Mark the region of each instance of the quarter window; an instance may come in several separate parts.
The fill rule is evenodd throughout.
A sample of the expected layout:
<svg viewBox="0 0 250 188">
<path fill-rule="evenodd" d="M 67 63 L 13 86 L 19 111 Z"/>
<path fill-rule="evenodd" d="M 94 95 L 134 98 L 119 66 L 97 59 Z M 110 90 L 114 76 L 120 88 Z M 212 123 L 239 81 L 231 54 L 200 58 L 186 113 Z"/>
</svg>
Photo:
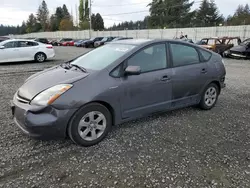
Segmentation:
<svg viewBox="0 0 250 188">
<path fill-rule="evenodd" d="M 188 65 L 200 63 L 199 55 L 195 48 L 192 47 L 187 45 L 179 44 L 170 44 L 171 48 L 171 50 L 173 61 L 173 66 L 176 67 Z"/>
<path fill-rule="evenodd" d="M 127 63 L 128 66 L 140 66 L 141 70 L 142 73 L 151 71 L 163 69 L 167 67 L 166 49 L 166 45 L 164 44 L 156 44 L 158 45 L 151 46 L 141 51 L 128 60 Z"/>
<path fill-rule="evenodd" d="M 202 56 L 202 59 L 205 61 L 207 61 L 211 58 L 212 54 L 210 52 L 200 49 L 199 50 Z"/>
</svg>

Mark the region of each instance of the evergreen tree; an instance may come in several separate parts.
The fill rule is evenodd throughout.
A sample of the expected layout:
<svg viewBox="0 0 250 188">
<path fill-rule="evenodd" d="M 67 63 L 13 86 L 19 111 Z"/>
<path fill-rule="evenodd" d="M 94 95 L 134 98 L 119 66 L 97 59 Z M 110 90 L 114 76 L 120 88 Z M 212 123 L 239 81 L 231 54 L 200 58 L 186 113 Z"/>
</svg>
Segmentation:
<svg viewBox="0 0 250 188">
<path fill-rule="evenodd" d="M 84 8 L 84 4 L 83 0 L 80 0 L 79 7 L 79 14 L 80 28 L 81 26 L 84 21 L 84 15 L 85 17 L 84 13 L 85 14 Z"/>
<path fill-rule="evenodd" d="M 229 16 L 227 20 L 227 24 L 230 25 L 245 25 L 243 24 L 247 25 L 250 24 L 250 9 L 248 4 L 244 5 L 246 6 L 240 5 L 238 6 L 233 16 Z"/>
<path fill-rule="evenodd" d="M 71 16 L 66 5 L 64 3 L 62 9 L 63 18 L 68 18 L 68 20 Z"/>
<path fill-rule="evenodd" d="M 223 16 L 220 14 L 218 9 L 216 5 L 213 0 L 209 1 L 210 0 L 203 0 L 199 8 L 196 12 L 196 15 L 194 21 L 194 26 L 199 26 L 203 27 L 208 26 L 214 26 L 219 25 L 219 24 L 224 22 Z"/>
<path fill-rule="evenodd" d="M 192 6 L 194 2 L 189 3 L 189 0 L 174 0 L 176 1 L 170 0 L 154 0 L 148 5 L 150 8 L 150 16 L 149 20 L 151 27 L 155 28 L 174 27 L 184 27 L 189 25 L 190 23 L 191 17 L 193 16 L 192 12 L 190 12 Z"/>
<path fill-rule="evenodd" d="M 56 26 L 56 30 L 59 30 L 60 23 L 63 18 L 64 18 L 63 9 L 61 7 L 57 7 L 56 10 L 55 14 Z"/>
<path fill-rule="evenodd" d="M 49 11 L 46 3 L 45 0 L 43 0 L 41 5 L 39 7 L 37 15 L 37 19 L 41 25 L 42 26 L 42 30 L 45 31 L 48 29 L 49 17 Z"/>
<path fill-rule="evenodd" d="M 104 23 L 103 19 L 99 13 L 97 13 L 94 18 L 94 23 L 93 21 L 91 22 L 95 24 L 92 26 L 92 29 L 97 30 L 104 30 Z"/>
</svg>

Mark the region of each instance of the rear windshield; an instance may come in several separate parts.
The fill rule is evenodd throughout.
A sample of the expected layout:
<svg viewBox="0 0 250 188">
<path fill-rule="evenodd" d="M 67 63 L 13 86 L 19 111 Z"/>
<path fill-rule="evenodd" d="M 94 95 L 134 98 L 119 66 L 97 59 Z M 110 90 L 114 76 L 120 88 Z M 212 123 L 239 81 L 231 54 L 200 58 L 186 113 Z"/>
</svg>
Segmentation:
<svg viewBox="0 0 250 188">
<path fill-rule="evenodd" d="M 136 46 L 131 45 L 117 44 L 109 44 L 96 49 L 78 58 L 71 63 L 74 64 L 78 65 L 87 69 L 96 70 L 100 70 L 107 67 L 108 66 L 133 49 Z"/>
</svg>

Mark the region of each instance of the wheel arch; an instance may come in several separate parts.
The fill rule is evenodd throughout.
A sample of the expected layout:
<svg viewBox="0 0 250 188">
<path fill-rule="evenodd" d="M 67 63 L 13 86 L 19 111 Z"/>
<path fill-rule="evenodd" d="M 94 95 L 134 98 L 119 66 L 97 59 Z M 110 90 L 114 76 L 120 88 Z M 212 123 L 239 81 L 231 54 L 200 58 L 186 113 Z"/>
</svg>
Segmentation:
<svg viewBox="0 0 250 188">
<path fill-rule="evenodd" d="M 42 52 L 43 51 L 39 51 L 35 54 L 34 58 L 36 61 L 36 56 L 41 53 L 45 55 L 45 59 L 46 61 L 47 57 L 46 53 Z"/>
<path fill-rule="evenodd" d="M 221 92 L 221 86 L 219 81 L 216 80 L 211 82 L 207 85 L 214 83 L 212 84 L 216 84 L 219 90 L 219 95 Z"/>
<path fill-rule="evenodd" d="M 95 100 L 85 104 L 78 108 L 79 109 L 75 111 L 70 118 L 67 124 L 66 130 L 66 134 L 64 135 L 68 136 L 68 129 L 71 123 L 74 116 L 79 110 L 83 108 L 87 105 L 94 103 L 97 103 L 102 105 L 107 108 L 111 115 L 112 121 L 112 125 L 116 124 L 115 123 L 115 111 L 113 107 L 107 102 L 99 100 Z"/>
</svg>

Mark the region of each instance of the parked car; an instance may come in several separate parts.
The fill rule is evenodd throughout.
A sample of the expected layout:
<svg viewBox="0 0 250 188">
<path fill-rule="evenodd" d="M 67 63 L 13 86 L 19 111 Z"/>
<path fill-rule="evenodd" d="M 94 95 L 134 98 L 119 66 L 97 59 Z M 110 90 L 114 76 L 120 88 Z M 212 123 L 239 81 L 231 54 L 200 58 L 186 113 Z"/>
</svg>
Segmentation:
<svg viewBox="0 0 250 188">
<path fill-rule="evenodd" d="M 62 46 L 64 42 L 68 42 L 74 40 L 71 38 L 64 38 L 60 40 L 59 40 L 58 44 L 60 45 L 58 46 Z"/>
<path fill-rule="evenodd" d="M 31 61 L 36 60 L 34 61 L 40 62 L 44 62 L 45 60 L 53 58 L 55 56 L 55 52 L 52 45 L 45 44 L 41 43 L 31 40 L 16 39 L 12 39 L 10 40 L 6 40 L 0 43 L 0 63 L 7 62 Z"/>
<path fill-rule="evenodd" d="M 100 41 L 105 37 L 96 37 L 92 38 L 89 40 L 84 41 L 82 45 L 84 45 L 82 46 L 88 48 L 91 47 L 93 48 L 94 47 L 94 43 L 98 41 Z"/>
<path fill-rule="evenodd" d="M 78 47 L 82 47 L 83 46 L 83 42 L 87 40 L 88 39 L 81 39 L 83 40 L 79 40 L 74 43 L 74 46 Z"/>
<path fill-rule="evenodd" d="M 215 105 L 221 92 L 221 89 L 225 87 L 225 79 L 226 71 L 220 55 L 198 46 L 185 42 L 173 40 L 156 40 L 143 39 L 139 40 L 128 40 L 113 42 L 91 51 L 67 63 L 55 66 L 51 68 L 35 74 L 28 78 L 15 94 L 12 103 L 11 107 L 15 122 L 22 131 L 30 136 L 39 138 L 44 137 L 49 138 L 66 137 L 67 134 L 76 143 L 83 146 L 90 146 L 98 143 L 106 137 L 112 126 L 157 112 L 167 111 L 194 105 L 199 105 L 202 109 L 207 110 L 212 109 Z"/>
<path fill-rule="evenodd" d="M 0 35 L 0 42 L 10 39 L 7 37 L 1 37 Z"/>
<path fill-rule="evenodd" d="M 245 40 L 237 46 L 234 47 L 229 50 L 225 51 L 224 55 L 225 57 L 240 58 L 250 59 L 250 38 Z"/>
<path fill-rule="evenodd" d="M 105 42 L 105 44 L 107 44 L 111 42 L 120 41 L 118 40 L 123 40 L 134 39 L 131 37 L 118 37 L 114 38 L 112 41 L 108 42 Z"/>
<path fill-rule="evenodd" d="M 55 39 L 53 39 L 49 41 L 49 45 L 50 44 L 53 46 L 58 46 L 59 44 L 59 42 Z"/>
<path fill-rule="evenodd" d="M 37 38 L 33 41 L 41 42 L 39 43 L 49 44 L 49 40 L 46 38 Z"/>
<path fill-rule="evenodd" d="M 104 42 L 109 42 L 113 40 L 115 37 L 104 37 L 101 41 L 97 41 L 94 43 L 94 47 L 98 47 L 103 45 L 106 43 Z"/>
<path fill-rule="evenodd" d="M 66 41 L 61 43 L 61 46 L 74 46 L 74 44 L 76 40 L 72 40 L 70 41 Z"/>
<path fill-rule="evenodd" d="M 197 44 L 203 47 L 213 51 L 221 55 L 223 55 L 223 53 L 233 47 L 234 47 L 234 40 L 237 40 L 238 45 L 241 41 L 240 37 L 212 37 L 210 38 L 205 38 L 198 42 Z"/>
</svg>

